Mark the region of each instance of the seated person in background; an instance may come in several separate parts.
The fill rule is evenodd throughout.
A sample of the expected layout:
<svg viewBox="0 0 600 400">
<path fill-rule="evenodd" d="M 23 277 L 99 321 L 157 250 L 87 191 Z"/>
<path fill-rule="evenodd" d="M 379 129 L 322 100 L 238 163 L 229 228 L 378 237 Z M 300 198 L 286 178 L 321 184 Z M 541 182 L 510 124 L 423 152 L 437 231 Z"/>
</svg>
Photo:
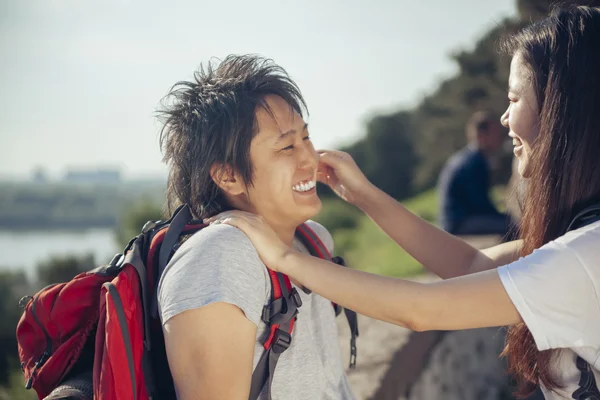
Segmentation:
<svg viewBox="0 0 600 400">
<path fill-rule="evenodd" d="M 449 159 L 443 168 L 439 178 L 438 189 L 440 197 L 440 221 L 443 229 L 453 234 L 473 235 L 482 234 L 499 234 L 504 236 L 509 230 L 510 218 L 496 209 L 489 198 L 490 182 L 490 160 L 501 148 L 506 136 L 505 131 L 498 118 L 488 111 L 479 111 L 472 115 L 466 127 L 466 133 L 469 144 Z"/>
<path fill-rule="evenodd" d="M 229 56 L 217 65 L 211 64 L 195 72 L 193 80 L 176 84 L 167 97 L 168 105 L 161 111 L 165 123 L 160 137 L 165 160 L 169 165 L 168 200 L 171 213 L 179 204 L 188 204 L 195 219 L 206 218 L 225 210 L 236 209 L 257 213 L 276 231 L 280 239 L 302 252 L 309 252 L 294 236 L 297 226 L 306 222 L 332 252 L 332 237 L 323 226 L 308 220 L 319 212 L 321 205 L 315 185 L 319 157 L 310 140 L 307 126 L 302 115 L 305 105 L 299 89 L 282 68 L 263 58 L 249 56 Z M 183 243 L 167 266 L 158 284 L 158 307 L 163 326 L 168 362 L 174 381 L 178 399 L 249 399 L 251 376 L 265 350 L 263 344 L 271 330 L 261 318 L 263 308 L 271 298 L 271 282 L 268 271 L 248 238 L 242 231 L 227 225 L 205 227 Z M 293 329 L 291 345 L 280 357 L 273 375 L 272 385 L 265 384 L 258 398 L 278 400 L 311 399 L 354 400 L 342 363 L 334 309 L 329 301 L 317 295 L 298 290 L 303 305 Z"/>
</svg>

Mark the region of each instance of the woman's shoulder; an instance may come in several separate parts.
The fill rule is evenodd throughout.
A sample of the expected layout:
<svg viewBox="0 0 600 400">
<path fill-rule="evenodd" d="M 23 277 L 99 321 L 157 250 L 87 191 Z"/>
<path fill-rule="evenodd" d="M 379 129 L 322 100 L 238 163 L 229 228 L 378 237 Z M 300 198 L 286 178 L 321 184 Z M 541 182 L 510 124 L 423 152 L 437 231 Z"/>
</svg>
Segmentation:
<svg viewBox="0 0 600 400">
<path fill-rule="evenodd" d="M 599 271 L 600 275 L 600 220 L 591 224 L 569 232 L 554 241 L 562 247 L 568 248 L 585 266 L 590 266 Z"/>
</svg>

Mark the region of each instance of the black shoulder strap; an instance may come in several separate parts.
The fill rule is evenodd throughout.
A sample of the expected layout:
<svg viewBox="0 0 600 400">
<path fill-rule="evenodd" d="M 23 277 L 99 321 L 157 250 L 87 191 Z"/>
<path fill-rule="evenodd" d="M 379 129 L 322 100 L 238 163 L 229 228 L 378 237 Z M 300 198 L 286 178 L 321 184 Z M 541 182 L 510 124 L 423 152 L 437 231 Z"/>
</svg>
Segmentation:
<svg viewBox="0 0 600 400">
<path fill-rule="evenodd" d="M 170 221 L 168 221 L 169 224 L 159 250 L 158 266 L 154 284 L 155 293 L 152 299 L 152 303 L 150 313 L 155 319 L 158 315 L 158 306 L 157 291 L 158 283 L 167 265 L 177 243 L 186 225 L 193 220 L 191 213 L 188 206 L 184 204 L 177 209 Z"/>
<path fill-rule="evenodd" d="M 572 394 L 572 398 L 576 400 L 600 400 L 600 392 L 593 373 L 589 364 L 584 359 L 577 355 L 576 362 L 577 368 L 580 372 L 579 388 Z M 573 230 L 589 225 L 600 220 L 600 203 L 598 203 L 586 208 L 575 216 L 567 228 L 567 232 Z"/>
<path fill-rule="evenodd" d="M 265 386 L 268 400 L 272 399 L 271 392 L 275 369 L 281 354 L 290 347 L 292 340 L 291 336 L 298 309 L 303 304 L 296 289 L 292 287 L 288 277 L 280 273 L 268 270 L 271 280 L 271 303 L 263 308 L 262 320 L 270 327 L 271 332 L 264 344 L 264 351 L 252 374 L 249 400 L 256 400 Z"/>
<path fill-rule="evenodd" d="M 357 349 L 356 340 L 359 335 L 358 322 L 358 318 L 356 312 L 350 309 L 344 307 L 343 310 L 349 325 L 351 335 L 350 344 L 350 353 L 349 368 L 353 370 L 356 366 L 357 356 Z M 346 266 L 343 257 L 337 256 L 332 258 L 332 262 L 342 266 Z"/>
<path fill-rule="evenodd" d="M 567 232 L 573 230 L 580 228 L 598 221 L 600 220 L 600 203 L 598 203 L 593 205 L 586 208 L 577 214 L 572 220 L 567 229 Z"/>
<path fill-rule="evenodd" d="M 190 209 L 187 205 L 182 205 L 175 213 L 170 223 L 160 248 L 159 256 L 158 273 L 157 279 L 161 276 L 164 271 L 172 253 L 175 245 L 176 245 L 183 230 L 193 219 Z"/>
<path fill-rule="evenodd" d="M 338 256 L 336 257 L 331 257 L 327 248 L 316 233 L 306 224 L 302 224 L 297 227 L 296 235 L 309 251 L 312 256 L 318 257 L 335 263 L 342 266 L 346 266 L 343 258 Z M 356 338 L 359 336 L 358 321 L 356 312 L 347 308 L 343 308 L 336 303 L 332 303 L 337 317 L 343 310 L 347 319 L 350 329 L 351 336 L 350 343 L 350 355 L 349 368 L 354 369 L 356 365 L 357 353 Z M 304 291 L 310 293 L 309 289 Z"/>
<path fill-rule="evenodd" d="M 572 398 L 576 400 L 600 400 L 600 392 L 596 383 L 595 377 L 591 368 L 589 364 L 581 357 L 577 356 L 576 363 L 577 368 L 581 374 L 579 382 L 579 388 L 573 393 Z"/>
</svg>

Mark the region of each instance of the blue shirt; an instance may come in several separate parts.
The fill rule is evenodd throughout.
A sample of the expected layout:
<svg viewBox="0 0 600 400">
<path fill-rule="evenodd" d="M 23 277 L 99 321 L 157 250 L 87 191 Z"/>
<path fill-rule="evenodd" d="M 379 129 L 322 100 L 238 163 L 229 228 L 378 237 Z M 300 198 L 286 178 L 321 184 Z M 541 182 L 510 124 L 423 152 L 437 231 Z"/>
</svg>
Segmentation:
<svg viewBox="0 0 600 400">
<path fill-rule="evenodd" d="M 440 200 L 440 222 L 444 230 L 451 232 L 455 231 L 462 221 L 471 216 L 492 215 L 501 215 L 492 203 L 489 197 L 490 181 L 490 170 L 488 162 L 480 150 L 471 146 L 467 146 L 450 158 L 444 166 L 441 172 L 438 185 Z"/>
</svg>

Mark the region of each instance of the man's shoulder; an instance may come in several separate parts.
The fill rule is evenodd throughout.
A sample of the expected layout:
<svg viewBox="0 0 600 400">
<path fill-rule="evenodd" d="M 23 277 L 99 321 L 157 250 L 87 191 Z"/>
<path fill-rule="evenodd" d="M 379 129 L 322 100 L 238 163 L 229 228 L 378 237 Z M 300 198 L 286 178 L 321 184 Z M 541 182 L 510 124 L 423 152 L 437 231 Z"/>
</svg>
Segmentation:
<svg viewBox="0 0 600 400">
<path fill-rule="evenodd" d="M 458 165 L 462 167 L 467 167 L 475 165 L 485 161 L 485 160 L 481 152 L 477 149 L 470 146 L 465 147 L 455 154 L 457 166 Z"/>
<path fill-rule="evenodd" d="M 485 167 L 485 160 L 482 154 L 476 149 L 467 146 L 451 156 L 444 166 L 442 174 L 453 177 L 467 175 L 475 171 L 479 171 Z"/>
<path fill-rule="evenodd" d="M 254 248 L 250 240 L 243 231 L 237 228 L 227 224 L 216 224 L 214 225 L 210 225 L 197 232 L 182 244 L 181 250 L 188 248 L 200 250 L 207 248 L 227 249 L 232 248 L 243 250 L 249 248 Z"/>
<path fill-rule="evenodd" d="M 447 159 L 442 168 L 442 171 L 446 173 L 450 173 L 454 172 L 460 168 L 468 159 L 470 157 L 469 153 L 469 149 L 470 148 L 466 147 L 454 153 Z"/>
<path fill-rule="evenodd" d="M 226 273 L 226 270 L 234 270 L 240 268 L 250 269 L 259 273 L 265 268 L 255 248 L 249 238 L 238 228 L 225 224 L 218 224 L 209 226 L 194 234 L 181 245 L 174 255 L 170 264 L 196 265 L 200 263 L 204 266 L 202 270 L 205 274 L 214 269 L 218 270 L 222 273 Z"/>
<path fill-rule="evenodd" d="M 209 226 L 196 233 L 184 242 L 175 253 L 160 278 L 158 288 L 158 298 L 162 321 L 166 322 L 172 317 L 186 310 L 200 307 L 217 302 L 223 302 L 235 305 L 242 310 L 251 321 L 258 325 L 262 308 L 269 294 L 269 276 L 267 270 L 247 236 L 238 229 L 229 225 L 220 224 Z"/>
</svg>

